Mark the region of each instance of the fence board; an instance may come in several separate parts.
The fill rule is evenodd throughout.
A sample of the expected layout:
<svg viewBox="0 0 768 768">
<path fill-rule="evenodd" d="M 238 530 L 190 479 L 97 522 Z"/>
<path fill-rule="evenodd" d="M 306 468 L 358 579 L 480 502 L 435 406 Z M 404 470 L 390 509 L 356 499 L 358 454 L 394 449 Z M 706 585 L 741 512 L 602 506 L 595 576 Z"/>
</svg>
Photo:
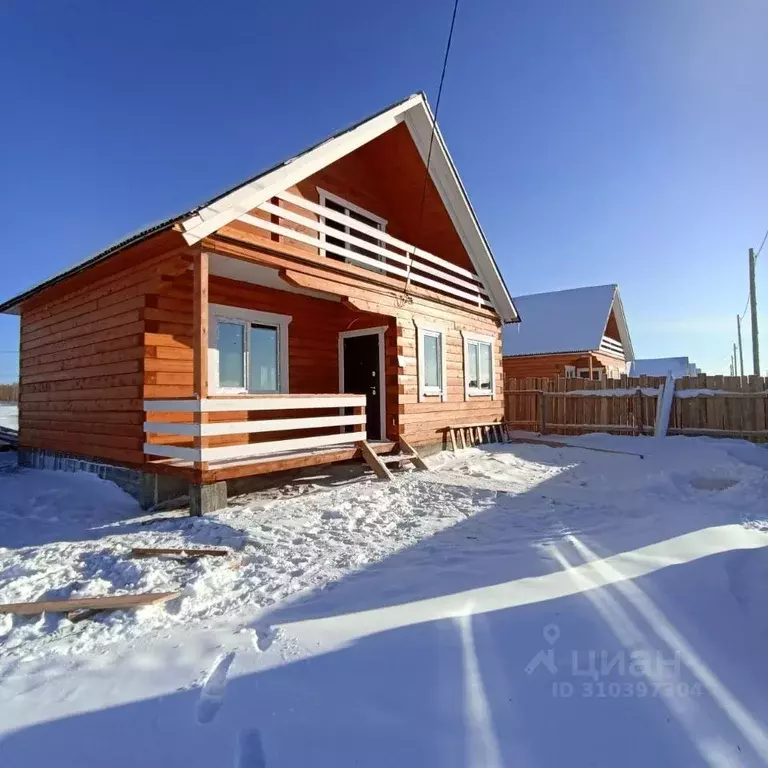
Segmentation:
<svg viewBox="0 0 768 768">
<path fill-rule="evenodd" d="M 664 377 L 624 377 L 599 381 L 580 379 L 545 379 L 534 377 L 505 380 L 505 418 L 513 429 L 576 434 L 594 431 L 622 434 L 652 434 L 658 407 L 658 396 L 647 390 L 660 390 L 664 382 Z M 690 397 L 675 396 L 670 422 L 669 434 L 702 435 L 745 438 L 757 442 L 768 442 L 768 379 L 759 376 L 733 377 L 701 375 L 676 379 L 675 393 L 696 390 Z M 546 392 L 546 414 L 542 414 L 542 392 Z M 578 394 L 586 391 L 597 393 L 593 395 Z M 547 417 L 542 428 L 542 415 Z"/>
</svg>

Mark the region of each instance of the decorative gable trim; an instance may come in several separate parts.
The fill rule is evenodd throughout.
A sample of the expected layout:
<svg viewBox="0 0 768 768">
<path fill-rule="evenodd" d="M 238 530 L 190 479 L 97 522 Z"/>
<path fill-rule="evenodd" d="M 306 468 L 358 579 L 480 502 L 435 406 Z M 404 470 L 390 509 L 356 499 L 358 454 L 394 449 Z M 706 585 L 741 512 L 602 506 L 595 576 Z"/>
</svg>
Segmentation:
<svg viewBox="0 0 768 768">
<path fill-rule="evenodd" d="M 435 136 L 430 164 L 430 175 L 476 272 L 481 279 L 494 308 L 504 322 L 517 322 L 519 318 L 467 195 L 426 100 L 421 94 L 417 94 L 351 129 L 302 154 L 216 200 L 182 221 L 183 237 L 190 245 L 195 243 L 310 176 L 393 128 L 401 122 L 405 123 L 425 164 L 433 125 Z"/>
</svg>

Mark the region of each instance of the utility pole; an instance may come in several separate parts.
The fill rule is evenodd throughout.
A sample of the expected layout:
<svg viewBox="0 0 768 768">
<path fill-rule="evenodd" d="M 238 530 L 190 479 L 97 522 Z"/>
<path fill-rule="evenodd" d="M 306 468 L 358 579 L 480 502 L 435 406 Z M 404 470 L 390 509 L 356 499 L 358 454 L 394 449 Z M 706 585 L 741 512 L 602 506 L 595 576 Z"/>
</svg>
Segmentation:
<svg viewBox="0 0 768 768">
<path fill-rule="evenodd" d="M 733 377 L 733 357 L 732 354 L 729 358 L 729 375 Z"/>
<path fill-rule="evenodd" d="M 753 358 L 753 371 L 755 375 L 760 375 L 759 347 L 758 332 L 758 322 L 756 300 L 755 271 L 756 256 L 753 249 L 749 248 L 749 275 L 750 297 Z"/>
<path fill-rule="evenodd" d="M 741 326 L 741 317 L 737 313 L 737 322 L 738 342 L 739 362 L 740 370 L 738 374 L 742 379 L 744 376 L 743 353 L 742 343 Z"/>
<path fill-rule="evenodd" d="M 733 371 L 732 376 L 738 376 L 737 359 L 737 347 L 735 342 L 733 345 L 733 358 L 732 356 L 733 364 Z"/>
</svg>

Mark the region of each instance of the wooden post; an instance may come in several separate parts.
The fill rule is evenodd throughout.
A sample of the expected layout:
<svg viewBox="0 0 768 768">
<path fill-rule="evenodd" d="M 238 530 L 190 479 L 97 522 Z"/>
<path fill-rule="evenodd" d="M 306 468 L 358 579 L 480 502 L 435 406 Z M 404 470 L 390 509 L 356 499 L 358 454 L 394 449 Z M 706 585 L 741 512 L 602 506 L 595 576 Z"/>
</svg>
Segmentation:
<svg viewBox="0 0 768 768">
<path fill-rule="evenodd" d="M 591 353 L 588 358 L 589 362 L 589 380 L 592 381 L 593 379 L 593 361 Z"/>
<path fill-rule="evenodd" d="M 642 391 L 639 387 L 636 392 L 635 411 L 635 419 L 638 435 L 642 435 L 644 426 L 643 421 L 643 415 L 642 411 L 643 405 L 643 398 Z"/>
<path fill-rule="evenodd" d="M 193 283 L 193 380 L 194 394 L 199 401 L 205 399 L 208 394 L 208 358 L 209 336 L 208 318 L 209 314 L 209 260 L 207 252 L 201 251 L 196 254 L 193 269 L 194 274 Z M 207 414 L 197 410 L 193 416 L 194 423 L 200 426 L 207 422 Z M 196 435 L 193 439 L 194 447 L 201 450 L 207 444 L 207 440 L 200 435 Z M 198 480 L 202 482 L 202 474 L 207 468 L 207 462 L 197 461 L 194 465 L 196 472 L 200 473 Z"/>
<path fill-rule="evenodd" d="M 542 390 L 539 394 L 539 433 L 542 435 L 546 434 L 547 414 L 547 396 L 546 392 Z"/>
<path fill-rule="evenodd" d="M 749 276 L 750 298 L 751 321 L 753 356 L 753 374 L 759 377 L 760 373 L 758 330 L 758 321 L 756 301 L 755 270 L 756 257 L 753 249 L 749 248 Z"/>
<path fill-rule="evenodd" d="M 742 345 L 741 324 L 741 317 L 737 313 L 737 325 L 738 343 L 739 365 L 739 372 L 738 374 L 743 381 L 744 374 L 743 353 Z"/>
<path fill-rule="evenodd" d="M 353 414 L 357 416 L 365 415 L 365 406 L 359 406 L 351 409 Z M 366 423 L 364 422 L 360 424 L 356 424 L 352 426 L 352 432 L 361 432 L 365 431 L 366 427 Z"/>
</svg>

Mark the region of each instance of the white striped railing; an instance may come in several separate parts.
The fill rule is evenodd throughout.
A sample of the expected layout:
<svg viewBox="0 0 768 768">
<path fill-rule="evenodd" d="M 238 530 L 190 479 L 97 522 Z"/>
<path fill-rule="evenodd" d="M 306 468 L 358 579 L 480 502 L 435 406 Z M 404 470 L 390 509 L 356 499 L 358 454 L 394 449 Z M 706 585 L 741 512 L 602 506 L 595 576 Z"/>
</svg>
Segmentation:
<svg viewBox="0 0 768 768">
<path fill-rule="evenodd" d="M 190 420 L 179 423 L 168 421 L 153 421 L 148 416 L 143 426 L 145 435 L 167 435 L 192 439 L 193 447 L 145 441 L 144 454 L 192 462 L 196 464 L 226 460 L 245 459 L 346 444 L 352 445 L 366 439 L 365 424 L 365 395 L 274 395 L 172 400 L 144 400 L 145 414 L 190 413 Z M 353 413 L 348 415 L 290 416 L 283 418 L 229 421 L 210 421 L 202 414 L 280 411 L 336 410 L 342 408 L 353 408 Z M 292 437 L 256 442 L 250 442 L 250 435 L 277 432 L 293 432 L 303 430 L 325 430 L 327 434 Z M 213 447 L 206 445 L 208 437 L 242 435 L 239 443 Z M 343 433 L 340 428 L 351 425 L 355 431 Z"/>
<path fill-rule="evenodd" d="M 492 303 L 479 277 L 472 272 L 355 219 L 288 192 L 282 192 L 277 196 L 283 205 L 266 202 L 258 206 L 260 210 L 270 215 L 271 220 L 246 213 L 240 216 L 239 220 L 249 225 L 322 250 L 362 267 L 432 289 L 466 301 L 480 307 L 491 307 Z M 375 238 L 376 242 L 370 242 L 354 235 L 327 225 L 326 220 L 331 220 L 367 236 Z M 325 241 L 326 235 L 346 244 L 342 246 Z M 302 213 L 283 207 L 286 203 L 302 209 Z"/>
<path fill-rule="evenodd" d="M 624 358 L 624 351 L 622 343 L 603 335 L 599 351 L 603 352 L 610 355 Z"/>
</svg>

